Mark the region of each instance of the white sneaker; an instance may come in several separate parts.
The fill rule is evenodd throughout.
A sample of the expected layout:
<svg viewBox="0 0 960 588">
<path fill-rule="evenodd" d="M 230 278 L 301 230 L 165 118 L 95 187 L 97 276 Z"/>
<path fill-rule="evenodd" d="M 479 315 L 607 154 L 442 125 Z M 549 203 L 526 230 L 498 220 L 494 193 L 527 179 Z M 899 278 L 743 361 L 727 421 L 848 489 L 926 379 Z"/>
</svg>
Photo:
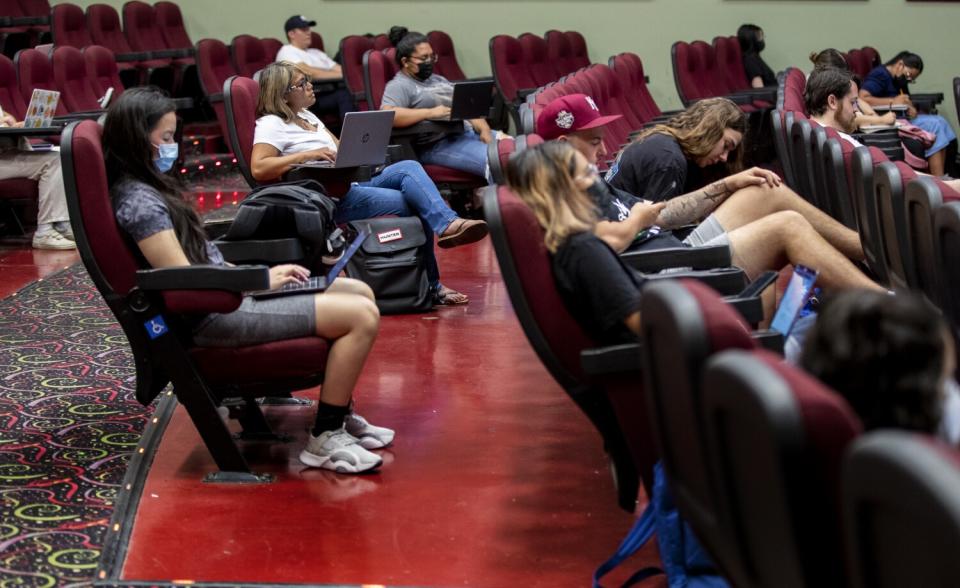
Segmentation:
<svg viewBox="0 0 960 588">
<path fill-rule="evenodd" d="M 382 459 L 377 455 L 368 451 L 362 447 L 356 438 L 350 435 L 343 427 L 332 431 L 326 431 L 315 437 L 311 435 L 306 447 L 302 450 L 299 456 L 300 461 L 307 466 L 321 468 L 343 473 L 357 473 L 373 469 L 382 464 Z"/>
<path fill-rule="evenodd" d="M 55 230 L 50 230 L 43 233 L 35 233 L 32 242 L 32 247 L 36 249 L 59 250 L 67 250 L 76 248 L 75 242 L 66 238 L 60 233 Z"/>
<path fill-rule="evenodd" d="M 366 449 L 378 449 L 383 448 L 391 444 L 394 438 L 395 434 L 394 430 L 388 428 L 372 425 L 363 417 L 358 414 L 352 412 L 345 416 L 344 427 L 349 434 L 358 439 L 359 444 Z"/>
<path fill-rule="evenodd" d="M 71 241 L 76 241 L 72 228 L 69 222 L 63 221 L 53 223 L 53 227 L 55 231 L 59 233 L 65 238 Z"/>
</svg>

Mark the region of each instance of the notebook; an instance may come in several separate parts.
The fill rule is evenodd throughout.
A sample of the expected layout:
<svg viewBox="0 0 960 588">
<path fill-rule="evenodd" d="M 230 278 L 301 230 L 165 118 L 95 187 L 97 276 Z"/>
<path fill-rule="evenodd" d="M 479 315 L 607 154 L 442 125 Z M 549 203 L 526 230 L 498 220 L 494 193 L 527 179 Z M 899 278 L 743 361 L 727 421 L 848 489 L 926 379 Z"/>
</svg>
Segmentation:
<svg viewBox="0 0 960 588">
<path fill-rule="evenodd" d="M 362 165 L 382 165 L 386 158 L 386 151 L 392 130 L 395 112 L 390 110 L 380 111 L 349 112 L 345 116 L 335 162 L 321 161 L 294 165 L 295 168 L 339 168 L 356 167 Z"/>
<path fill-rule="evenodd" d="M 787 337 L 791 331 L 813 289 L 818 275 L 817 271 L 801 265 L 797 265 L 782 298 L 779 306 L 770 325 L 771 329 L 776 331 Z"/>
<path fill-rule="evenodd" d="M 470 81 L 455 83 L 452 98 L 450 120 L 465 120 L 488 117 L 492 102 L 494 82 L 490 80 Z"/>
<path fill-rule="evenodd" d="M 52 120 L 56 112 L 60 97 L 60 92 L 40 89 L 34 89 L 29 104 L 24 122 L 24 128 L 43 128 L 52 126 Z"/>
<path fill-rule="evenodd" d="M 250 295 L 257 299 L 266 299 L 281 296 L 323 292 L 330 286 L 362 244 L 369 234 L 367 231 L 361 231 L 345 250 L 339 260 L 333 265 L 325 276 L 314 276 L 301 283 L 289 283 L 279 288 L 251 292 Z"/>
</svg>

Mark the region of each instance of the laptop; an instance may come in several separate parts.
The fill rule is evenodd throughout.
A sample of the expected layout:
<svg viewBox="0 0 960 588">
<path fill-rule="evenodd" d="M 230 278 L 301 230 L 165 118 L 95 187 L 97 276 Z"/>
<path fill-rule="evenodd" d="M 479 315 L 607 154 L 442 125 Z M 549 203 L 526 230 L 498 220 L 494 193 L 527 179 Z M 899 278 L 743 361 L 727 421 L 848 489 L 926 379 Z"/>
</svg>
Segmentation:
<svg viewBox="0 0 960 588">
<path fill-rule="evenodd" d="M 24 128 L 44 128 L 52 126 L 52 120 L 56 112 L 60 97 L 60 92 L 40 89 L 34 89 L 28 106 L 24 124 Z"/>
<path fill-rule="evenodd" d="M 492 100 L 494 83 L 491 79 L 483 81 L 469 81 L 455 83 L 452 98 L 450 120 L 455 121 L 489 117 Z"/>
<path fill-rule="evenodd" d="M 325 276 L 314 276 L 301 283 L 288 283 L 279 288 L 249 292 L 256 299 L 265 299 L 296 294 L 303 294 L 323 292 L 331 285 L 369 235 L 368 231 L 360 231 L 358 235 L 344 251 L 339 260 L 333 265 Z"/>
<path fill-rule="evenodd" d="M 335 162 L 323 161 L 306 163 L 294 165 L 295 168 L 345 168 L 366 165 L 382 165 L 386 159 L 386 151 L 392 131 L 395 112 L 390 110 L 380 111 L 349 112 L 345 115 L 340 138 L 340 143 Z"/>
<path fill-rule="evenodd" d="M 818 275 L 817 271 L 801 265 L 797 265 L 785 291 L 780 304 L 771 323 L 770 328 L 780 333 L 785 337 L 789 335 L 814 287 Z"/>
</svg>

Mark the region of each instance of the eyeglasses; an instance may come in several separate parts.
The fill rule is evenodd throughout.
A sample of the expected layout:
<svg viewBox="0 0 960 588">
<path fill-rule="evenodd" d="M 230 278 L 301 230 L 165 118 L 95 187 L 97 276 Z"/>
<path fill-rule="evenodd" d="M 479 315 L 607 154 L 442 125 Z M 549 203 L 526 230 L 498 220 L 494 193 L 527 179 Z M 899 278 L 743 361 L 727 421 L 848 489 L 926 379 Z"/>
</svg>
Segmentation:
<svg viewBox="0 0 960 588">
<path fill-rule="evenodd" d="M 411 60 L 417 60 L 416 63 L 435 63 L 438 61 L 438 57 L 435 53 L 430 55 L 421 57 L 419 56 L 411 56 Z"/>
<path fill-rule="evenodd" d="M 311 83 L 305 76 L 301 81 L 288 87 L 287 91 L 290 92 L 298 90 L 303 90 L 307 88 Z"/>
</svg>

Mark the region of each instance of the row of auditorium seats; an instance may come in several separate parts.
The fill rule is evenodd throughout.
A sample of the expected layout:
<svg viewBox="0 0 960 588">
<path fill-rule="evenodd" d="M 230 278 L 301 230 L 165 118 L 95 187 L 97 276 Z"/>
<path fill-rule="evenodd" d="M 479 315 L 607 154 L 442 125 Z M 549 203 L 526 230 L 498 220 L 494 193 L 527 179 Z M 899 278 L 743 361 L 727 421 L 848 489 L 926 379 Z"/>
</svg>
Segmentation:
<svg viewBox="0 0 960 588">
<path fill-rule="evenodd" d="M 701 99 L 724 96 L 730 98 L 746 113 L 769 108 L 773 105 L 775 94 L 774 88 L 752 88 L 744 70 L 741 48 L 736 37 L 715 37 L 712 45 L 700 40 L 689 43 L 682 41 L 675 42 L 671 48 L 671 55 L 674 78 L 678 94 L 683 104 L 687 106 Z"/>
<path fill-rule="evenodd" d="M 0 0 L 0 53 L 12 58 L 16 52 L 22 49 L 32 47 L 42 42 L 49 42 L 50 32 L 50 5 L 48 0 Z"/>
</svg>

